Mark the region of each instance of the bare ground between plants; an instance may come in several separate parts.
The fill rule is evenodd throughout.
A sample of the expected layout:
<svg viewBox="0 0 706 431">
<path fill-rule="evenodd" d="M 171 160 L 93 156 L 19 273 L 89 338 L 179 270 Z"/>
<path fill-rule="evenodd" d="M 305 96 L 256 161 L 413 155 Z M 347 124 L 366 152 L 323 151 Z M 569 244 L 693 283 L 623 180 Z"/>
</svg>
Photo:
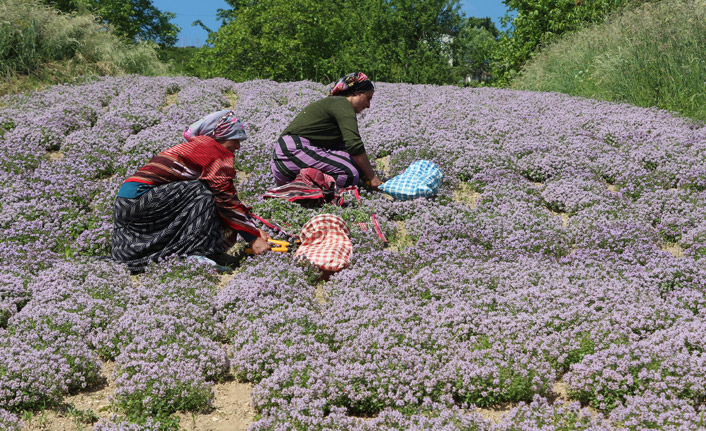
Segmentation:
<svg viewBox="0 0 706 431">
<path fill-rule="evenodd" d="M 25 431 L 45 430 L 60 431 L 77 431 L 90 430 L 93 426 L 90 417 L 94 415 L 99 418 L 109 419 L 114 413 L 109 400 L 115 389 L 115 385 L 112 376 L 115 366 L 113 362 L 104 362 L 101 373 L 104 379 L 103 383 L 94 385 L 94 386 L 76 394 L 65 397 L 64 401 L 66 409 L 62 411 L 51 409 L 33 413 L 30 417 L 25 417 Z"/>
<path fill-rule="evenodd" d="M 245 431 L 254 420 L 255 412 L 250 405 L 251 384 L 232 381 L 215 384 L 213 388 L 215 395 L 212 411 L 200 413 L 178 413 L 177 415 L 180 419 L 180 427 L 185 430 L 192 431 Z"/>
<path fill-rule="evenodd" d="M 497 423 L 501 422 L 504 416 L 520 404 L 518 403 L 510 402 L 507 402 L 486 408 L 477 408 L 477 412 L 483 417 Z M 571 402 L 568 395 L 566 384 L 561 381 L 556 381 L 553 386 L 551 392 L 547 397 L 550 401 L 567 403 Z M 594 416 L 599 414 L 599 412 L 591 407 L 586 407 Z"/>
<path fill-rule="evenodd" d="M 64 156 L 63 152 L 59 151 L 48 151 L 47 154 L 48 158 L 52 161 L 54 161 L 62 159 Z"/>
<path fill-rule="evenodd" d="M 36 412 L 25 418 L 25 431 L 87 431 L 93 429 L 93 419 L 109 419 L 118 412 L 113 410 L 110 400 L 116 386 L 111 378 L 116 365 L 112 362 L 104 362 L 102 374 L 105 379 L 103 383 L 73 395 L 67 396 L 64 401 L 66 408 L 62 411 L 55 409 L 48 409 L 40 412 Z M 252 385 L 232 380 L 214 384 L 213 388 L 215 396 L 212 409 L 206 412 L 182 413 L 175 414 L 180 418 L 180 428 L 189 431 L 245 431 L 254 420 L 255 413 L 250 404 L 250 396 Z"/>
<path fill-rule="evenodd" d="M 50 409 L 35 413 L 30 417 L 25 419 L 25 431 L 85 431 L 93 429 L 92 415 L 100 419 L 109 419 L 116 413 L 112 408 L 110 399 L 115 389 L 115 384 L 111 377 L 116 365 L 112 362 L 104 362 L 102 374 L 105 379 L 103 383 L 81 392 L 65 398 L 65 405 L 74 408 L 61 411 Z M 180 429 L 188 431 L 245 431 L 254 420 L 255 412 L 250 404 L 251 384 L 232 380 L 214 384 L 213 388 L 215 396 L 212 409 L 206 412 L 180 412 L 175 415 L 180 418 Z M 478 408 L 476 411 L 485 418 L 497 423 L 518 404 L 509 402 L 486 408 Z M 565 384 L 561 382 L 555 382 L 550 399 L 569 402 Z"/>
</svg>

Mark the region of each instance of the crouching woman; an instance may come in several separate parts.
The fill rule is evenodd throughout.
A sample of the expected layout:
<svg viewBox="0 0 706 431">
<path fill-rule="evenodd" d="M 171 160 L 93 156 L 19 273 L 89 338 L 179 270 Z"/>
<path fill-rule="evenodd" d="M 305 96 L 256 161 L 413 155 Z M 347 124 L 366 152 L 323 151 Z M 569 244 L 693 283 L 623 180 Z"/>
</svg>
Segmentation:
<svg viewBox="0 0 706 431">
<path fill-rule="evenodd" d="M 357 185 L 362 178 L 375 189 L 382 183 L 372 168 L 359 132 L 357 115 L 369 107 L 375 89 L 373 84 L 363 72 L 356 72 L 347 75 L 338 80 L 330 92 L 328 97 L 312 102 L 302 110 L 282 133 L 274 147 L 270 167 L 277 185 L 281 186 L 294 180 L 302 168 L 314 168 L 333 177 L 339 188 Z"/>
<path fill-rule="evenodd" d="M 247 136 L 243 127 L 233 111 L 218 111 L 195 123 L 196 134 L 187 137 L 188 141 L 162 151 L 123 183 L 115 200 L 113 219 L 112 258 L 129 266 L 131 270 L 138 271 L 151 262 L 169 255 L 217 257 L 233 245 L 239 235 L 249 243 L 256 255 L 269 249 L 267 234 L 256 227 L 246 206 L 239 200 L 233 181 L 236 174 L 234 167 L 234 153 Z"/>
</svg>

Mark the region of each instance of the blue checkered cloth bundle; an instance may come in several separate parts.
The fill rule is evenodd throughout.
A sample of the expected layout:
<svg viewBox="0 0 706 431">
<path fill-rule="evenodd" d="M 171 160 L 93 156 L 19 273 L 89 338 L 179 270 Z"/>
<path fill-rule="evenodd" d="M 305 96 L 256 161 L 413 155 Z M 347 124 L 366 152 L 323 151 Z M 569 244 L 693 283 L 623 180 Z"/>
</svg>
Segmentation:
<svg viewBox="0 0 706 431">
<path fill-rule="evenodd" d="M 393 178 L 387 181 L 378 188 L 398 200 L 409 200 L 421 197 L 430 197 L 437 194 L 443 180 L 443 174 L 437 165 L 430 161 L 426 160 L 418 160 L 411 164 L 404 172 Z"/>
</svg>

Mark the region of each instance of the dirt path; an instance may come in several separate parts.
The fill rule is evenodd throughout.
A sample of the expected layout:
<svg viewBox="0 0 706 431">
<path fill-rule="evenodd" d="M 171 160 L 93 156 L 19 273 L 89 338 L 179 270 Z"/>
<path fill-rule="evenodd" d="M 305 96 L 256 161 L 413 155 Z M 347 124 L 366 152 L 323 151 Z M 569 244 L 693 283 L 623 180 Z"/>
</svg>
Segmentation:
<svg viewBox="0 0 706 431">
<path fill-rule="evenodd" d="M 52 409 L 26 415 L 23 419 L 25 423 L 24 431 L 50 430 L 55 431 L 81 431 L 93 429 L 93 422 L 103 418 L 108 419 L 114 414 L 109 400 L 115 389 L 115 384 L 111 377 L 115 367 L 114 362 L 104 362 L 102 370 L 103 382 L 76 394 L 65 397 L 65 405 L 63 411 Z"/>
<path fill-rule="evenodd" d="M 113 410 L 110 399 L 116 387 L 111 377 L 116 365 L 112 362 L 104 362 L 102 372 L 104 382 L 79 393 L 65 397 L 64 409 L 49 409 L 24 416 L 25 426 L 24 431 L 87 431 L 93 429 L 93 424 L 101 419 L 109 419 L 117 412 Z M 255 411 L 250 405 L 251 384 L 231 380 L 213 385 L 215 396 L 212 409 L 203 413 L 179 412 L 175 416 L 179 417 L 181 429 L 191 431 L 245 431 L 255 418 Z"/>
<path fill-rule="evenodd" d="M 517 407 L 518 403 L 507 402 L 486 408 L 478 408 L 477 411 L 483 417 L 497 423 L 501 422 L 504 416 L 514 408 Z M 567 391 L 566 384 L 560 381 L 554 383 L 551 393 L 546 397 L 552 402 L 562 401 L 567 403 L 570 402 Z M 597 413 L 597 411 L 592 411 L 592 413 Z"/>
<path fill-rule="evenodd" d="M 251 384 L 234 381 L 215 384 L 213 388 L 215 393 L 215 397 L 212 410 L 204 413 L 180 413 L 176 414 L 180 419 L 180 425 L 183 430 L 192 431 L 245 431 L 254 420 L 255 412 L 250 405 L 250 395 L 252 388 Z"/>
</svg>

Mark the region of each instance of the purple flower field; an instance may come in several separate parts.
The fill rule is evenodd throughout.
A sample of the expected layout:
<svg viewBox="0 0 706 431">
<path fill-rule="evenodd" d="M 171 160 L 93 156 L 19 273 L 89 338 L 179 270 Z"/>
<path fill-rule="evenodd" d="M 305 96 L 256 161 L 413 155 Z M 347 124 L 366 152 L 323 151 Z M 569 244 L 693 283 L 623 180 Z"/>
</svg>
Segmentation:
<svg viewBox="0 0 706 431">
<path fill-rule="evenodd" d="M 0 98 L 0 429 L 22 430 L 24 412 L 62 407 L 66 397 L 102 383 L 101 362 L 115 362 L 115 390 L 110 401 L 115 417 L 94 424 L 97 431 L 180 429 L 175 413 L 205 411 L 213 404 L 213 384 L 233 378 L 253 384 L 252 403 L 258 415 L 250 430 L 699 430 L 706 429 L 706 127 L 665 112 L 546 93 L 379 83 L 370 109 L 360 116 L 361 132 L 369 154 L 392 177 L 418 158 L 435 161 L 446 175 L 438 197 L 396 203 L 379 194 L 363 192 L 363 202 L 355 207 L 311 209 L 259 198 L 273 184 L 267 163 L 276 137 L 304 105 L 325 95 L 325 86 L 310 82 L 283 83 L 126 76 Z M 124 266 L 97 259 L 109 254 L 113 202 L 122 181 L 156 153 L 180 142 L 182 130 L 205 114 L 231 105 L 232 100 L 250 136 L 236 156 L 239 195 L 257 214 L 297 228 L 316 213 L 335 212 L 351 223 L 354 246 L 352 265 L 322 283 L 313 270 L 280 253 L 249 258 L 227 283 L 208 266 L 175 258 L 153 265 L 143 274 L 131 277 Z M 375 212 L 391 244 L 385 248 L 374 232 L 353 226 Z M 498 423 L 481 414 L 481 408 L 512 405 Z"/>
</svg>

